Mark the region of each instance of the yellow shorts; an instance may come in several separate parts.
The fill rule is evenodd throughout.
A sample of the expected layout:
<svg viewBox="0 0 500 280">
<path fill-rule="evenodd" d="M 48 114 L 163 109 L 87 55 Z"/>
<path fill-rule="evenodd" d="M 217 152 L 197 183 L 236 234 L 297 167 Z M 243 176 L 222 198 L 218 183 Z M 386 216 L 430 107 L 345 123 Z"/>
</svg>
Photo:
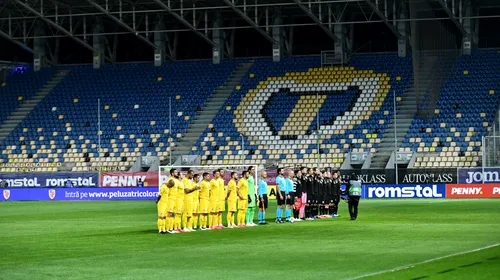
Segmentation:
<svg viewBox="0 0 500 280">
<path fill-rule="evenodd" d="M 167 203 L 165 202 L 158 202 L 157 206 L 158 216 L 159 217 L 166 217 L 167 211 Z"/>
<path fill-rule="evenodd" d="M 193 204 L 185 203 L 183 209 L 184 210 L 183 215 L 188 216 L 186 217 L 191 217 L 193 213 L 192 210 L 193 210 L 192 205 Z"/>
<path fill-rule="evenodd" d="M 218 212 L 218 201 L 214 200 L 216 201 L 211 200 L 213 201 L 210 201 L 209 210 L 210 213 L 213 213 Z"/>
<path fill-rule="evenodd" d="M 210 205 L 209 200 L 200 200 L 199 209 L 199 213 L 203 214 L 207 214 L 210 213 L 209 208 Z"/>
<path fill-rule="evenodd" d="M 197 200 L 193 202 L 192 207 L 192 213 L 195 214 L 196 214 L 200 213 L 199 200 Z"/>
<path fill-rule="evenodd" d="M 246 210 L 246 208 L 247 210 L 248 200 L 240 200 L 242 199 L 238 200 L 238 210 Z"/>
<path fill-rule="evenodd" d="M 219 201 L 218 206 L 218 211 L 220 212 L 224 212 L 225 210 L 225 200 L 223 199 Z"/>
<path fill-rule="evenodd" d="M 184 211 L 184 203 L 180 202 L 182 203 L 177 203 L 175 209 L 175 213 L 178 214 L 182 214 Z"/>
<path fill-rule="evenodd" d="M 236 200 L 232 201 L 228 200 L 228 211 L 231 212 L 236 212 L 237 208 L 237 202 Z"/>
<path fill-rule="evenodd" d="M 167 212 L 170 213 L 175 213 L 175 209 L 176 201 L 174 200 L 169 200 L 167 203 Z"/>
</svg>

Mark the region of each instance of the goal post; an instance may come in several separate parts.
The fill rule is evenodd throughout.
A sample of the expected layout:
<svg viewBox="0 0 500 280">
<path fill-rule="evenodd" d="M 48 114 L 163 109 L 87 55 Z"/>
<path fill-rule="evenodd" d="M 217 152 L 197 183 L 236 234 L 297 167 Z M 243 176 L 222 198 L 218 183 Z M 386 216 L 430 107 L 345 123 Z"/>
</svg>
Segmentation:
<svg viewBox="0 0 500 280">
<path fill-rule="evenodd" d="M 254 167 L 255 172 L 254 173 L 255 189 L 257 189 L 258 185 L 259 172 L 265 169 L 260 168 L 256 165 L 214 165 L 192 166 L 178 166 L 170 165 L 166 166 L 159 166 L 158 173 L 159 187 L 169 179 L 170 175 L 170 169 L 177 169 L 180 173 L 185 175 L 189 170 L 193 170 L 195 174 L 200 174 L 200 182 L 202 179 L 202 174 L 207 171 L 212 179 L 212 172 L 215 170 L 222 169 L 224 172 L 224 185 L 226 186 L 230 178 L 231 172 L 237 172 L 239 176 L 250 167 Z"/>
<path fill-rule="evenodd" d="M 481 151 L 482 159 L 482 167 L 484 168 L 495 167 L 500 167 L 500 136 L 483 136 L 482 143 L 482 153 Z"/>
</svg>

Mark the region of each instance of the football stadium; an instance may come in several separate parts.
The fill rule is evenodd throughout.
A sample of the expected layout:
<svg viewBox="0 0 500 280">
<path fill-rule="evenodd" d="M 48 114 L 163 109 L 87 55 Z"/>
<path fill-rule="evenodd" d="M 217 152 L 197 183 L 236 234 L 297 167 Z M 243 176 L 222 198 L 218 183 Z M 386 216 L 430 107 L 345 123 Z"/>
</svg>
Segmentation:
<svg viewBox="0 0 500 280">
<path fill-rule="evenodd" d="M 500 1 L 491 0 L 0 0 L 0 235 L 0 279 L 497 279 L 500 272 L 500 38 L 496 29 L 500 24 Z"/>
</svg>

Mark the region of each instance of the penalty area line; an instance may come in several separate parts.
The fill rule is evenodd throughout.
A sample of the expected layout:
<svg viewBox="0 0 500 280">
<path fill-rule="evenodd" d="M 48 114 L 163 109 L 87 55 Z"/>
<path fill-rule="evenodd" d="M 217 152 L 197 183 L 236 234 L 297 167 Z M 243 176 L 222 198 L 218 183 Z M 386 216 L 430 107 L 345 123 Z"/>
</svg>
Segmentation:
<svg viewBox="0 0 500 280">
<path fill-rule="evenodd" d="M 448 258 L 467 254 L 500 246 L 500 243 L 496 243 L 491 245 L 479 248 L 461 252 L 456 253 L 439 257 L 411 264 L 401 266 L 394 268 L 376 272 L 366 274 L 358 276 L 352 278 L 348 278 L 348 280 L 353 280 L 360 279 L 368 277 L 375 276 L 391 272 L 395 272 L 421 265 Z"/>
</svg>

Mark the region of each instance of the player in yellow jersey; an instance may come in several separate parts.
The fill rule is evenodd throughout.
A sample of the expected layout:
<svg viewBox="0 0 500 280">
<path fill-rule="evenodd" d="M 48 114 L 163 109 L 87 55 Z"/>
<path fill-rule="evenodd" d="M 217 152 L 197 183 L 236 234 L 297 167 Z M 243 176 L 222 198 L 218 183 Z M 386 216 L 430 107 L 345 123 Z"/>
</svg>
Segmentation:
<svg viewBox="0 0 500 280">
<path fill-rule="evenodd" d="M 210 182 L 210 208 L 209 225 L 210 229 L 219 229 L 218 224 L 218 207 L 220 198 L 219 189 L 219 184 L 218 179 L 220 178 L 220 174 L 219 170 L 215 170 L 214 172 L 213 170 L 213 178 Z"/>
<path fill-rule="evenodd" d="M 211 214 L 210 210 L 210 174 L 206 172 L 201 176 L 203 176 L 203 180 L 200 184 L 201 189 L 199 195 L 199 211 L 201 215 L 200 218 L 200 228 L 201 230 L 205 230 L 210 229 L 206 226 L 208 226 L 208 215 Z"/>
<path fill-rule="evenodd" d="M 225 210 L 225 205 L 226 201 L 225 200 L 226 194 L 226 190 L 224 182 L 224 171 L 223 169 L 219 169 L 220 176 L 218 180 L 217 179 L 219 186 L 219 196 L 220 196 L 218 205 L 218 209 L 217 220 L 218 218 L 217 226 L 220 228 L 225 228 L 223 225 L 222 219 L 223 213 Z"/>
<path fill-rule="evenodd" d="M 198 219 L 200 211 L 199 204 L 199 197 L 201 188 L 200 183 L 200 175 L 198 174 L 194 174 L 193 181 L 194 182 L 196 186 L 200 186 L 200 190 L 197 190 L 192 193 L 192 199 L 193 203 L 192 205 L 193 213 L 192 211 L 193 216 L 191 220 L 192 224 L 191 223 L 191 228 L 195 230 L 200 230 Z"/>
<path fill-rule="evenodd" d="M 179 184 L 176 184 L 177 190 L 177 196 L 175 210 L 174 231 L 179 232 L 183 232 L 181 223 L 182 219 L 182 216 L 184 209 L 185 190 L 186 188 L 182 182 L 184 175 L 179 172 L 178 171 L 178 176 Z"/>
<path fill-rule="evenodd" d="M 167 187 L 170 186 L 168 193 L 167 206 L 166 233 L 178 233 L 174 231 L 173 230 L 174 226 L 175 214 L 175 209 L 177 197 L 177 185 L 181 184 L 181 182 L 175 177 L 179 177 L 178 172 L 176 169 L 171 169 L 170 172 L 170 176 L 167 182 Z"/>
<path fill-rule="evenodd" d="M 166 230 L 167 205 L 168 201 L 168 196 L 169 188 L 172 188 L 174 185 L 173 181 L 169 181 L 168 183 L 164 184 L 162 184 L 160 188 L 158 197 L 156 201 L 157 205 L 158 217 L 158 230 L 160 234 L 164 234 L 167 233 Z"/>
<path fill-rule="evenodd" d="M 182 222 L 184 227 L 183 231 L 186 232 L 194 231 L 192 228 L 192 221 L 191 221 L 193 209 L 193 192 L 200 189 L 198 185 L 193 181 L 194 174 L 194 170 L 188 170 L 185 178 L 183 178 L 182 183 L 184 187 L 184 194 L 185 192 L 184 200 Z"/>
<path fill-rule="evenodd" d="M 238 213 L 237 217 L 238 227 L 245 227 L 245 219 L 248 202 L 248 184 L 247 177 L 248 179 L 248 174 L 247 170 L 242 172 L 242 177 L 238 183 L 237 189 L 239 194 L 238 207 Z"/>
<path fill-rule="evenodd" d="M 231 174 L 231 178 L 228 184 L 227 194 L 226 195 L 225 200 L 227 200 L 228 204 L 228 209 L 227 220 L 228 228 L 233 228 L 235 227 L 234 220 L 234 215 L 236 211 L 237 205 L 237 201 L 238 197 L 237 188 L 236 182 L 238 178 L 238 176 L 236 172 L 232 172 Z"/>
</svg>

